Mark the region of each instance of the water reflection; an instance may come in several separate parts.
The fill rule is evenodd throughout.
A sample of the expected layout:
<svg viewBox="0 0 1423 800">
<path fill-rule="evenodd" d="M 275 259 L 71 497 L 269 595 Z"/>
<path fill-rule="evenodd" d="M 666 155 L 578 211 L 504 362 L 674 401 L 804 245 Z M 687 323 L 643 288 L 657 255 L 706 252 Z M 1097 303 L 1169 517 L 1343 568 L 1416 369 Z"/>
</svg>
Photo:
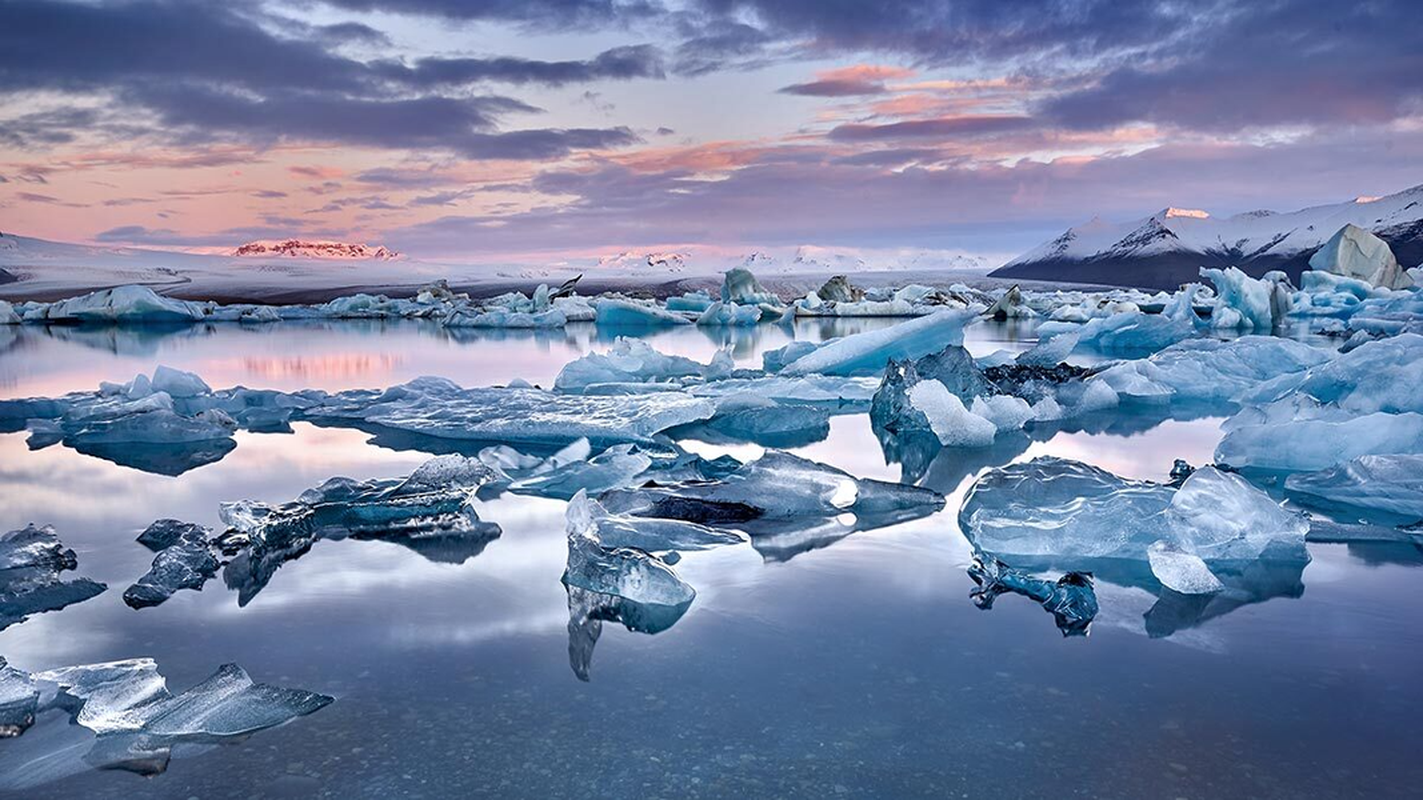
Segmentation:
<svg viewBox="0 0 1423 800">
<path fill-rule="evenodd" d="M 690 609 L 691 601 L 675 605 L 640 603 L 618 596 L 594 592 L 565 582 L 568 602 L 568 651 L 570 666 L 580 681 L 589 681 L 594 648 L 601 635 L 603 622 L 621 623 L 628 631 L 650 634 L 660 633 L 672 627 Z"/>
</svg>

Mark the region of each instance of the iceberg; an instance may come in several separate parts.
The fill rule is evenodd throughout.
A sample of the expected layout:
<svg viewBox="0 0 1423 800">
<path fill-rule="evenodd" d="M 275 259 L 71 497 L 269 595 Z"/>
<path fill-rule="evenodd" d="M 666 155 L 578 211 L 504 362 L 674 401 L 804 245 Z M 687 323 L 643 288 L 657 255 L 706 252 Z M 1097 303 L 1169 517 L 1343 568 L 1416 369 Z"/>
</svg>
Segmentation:
<svg viewBox="0 0 1423 800">
<path fill-rule="evenodd" d="M 655 327 L 692 324 L 692 319 L 670 311 L 649 302 L 642 302 L 619 298 L 603 297 L 595 301 L 596 323 L 601 326 L 614 327 Z"/>
<path fill-rule="evenodd" d="M 1392 337 L 1370 341 L 1332 358 L 1325 356 L 1306 370 L 1292 371 L 1286 377 L 1261 385 L 1241 394 L 1239 400 L 1246 404 L 1263 405 L 1303 394 L 1319 404 L 1326 404 L 1357 414 L 1375 412 L 1397 413 L 1410 412 L 1423 413 L 1423 396 L 1414 389 L 1423 385 L 1423 335 L 1407 333 Z"/>
<path fill-rule="evenodd" d="M 1211 467 L 1198 468 L 1177 489 L 1169 485 L 1126 479 L 1089 465 L 1054 457 L 1041 458 L 988 471 L 970 488 L 959 514 L 960 529 L 979 552 L 1010 559 L 1014 556 L 1063 558 L 1148 560 L 1148 547 L 1161 540 L 1209 563 L 1300 556 L 1309 525 L 1300 514 L 1291 513 L 1237 475 Z"/>
<path fill-rule="evenodd" d="M 756 325 L 762 318 L 762 305 L 743 305 L 718 301 L 713 303 L 700 313 L 696 320 L 698 326 L 722 327 L 731 326 L 743 327 Z"/>
<path fill-rule="evenodd" d="M 1282 471 L 1309 471 L 1326 469 L 1362 456 L 1423 453 L 1423 413 L 1392 414 L 1380 412 L 1355 416 L 1348 413 L 1323 409 L 1318 416 L 1289 419 L 1267 419 L 1258 423 L 1243 419 L 1244 413 L 1227 421 L 1228 431 L 1216 448 L 1215 457 L 1218 462 L 1234 467 Z"/>
<path fill-rule="evenodd" d="M 37 307 L 34 311 L 26 314 L 25 322 L 168 324 L 184 324 L 205 320 L 209 305 L 163 297 L 145 286 L 127 285 L 103 290 Z"/>
<path fill-rule="evenodd" d="M 745 543 L 745 539 L 738 533 L 714 528 L 683 520 L 612 514 L 600 503 L 584 493 L 578 509 L 569 509 L 568 515 L 569 525 L 577 523 L 581 533 L 594 535 L 605 548 L 631 548 L 650 553 L 697 551 L 721 546 Z"/>
<path fill-rule="evenodd" d="M 915 384 L 909 389 L 908 396 L 910 407 L 925 417 L 930 428 L 944 447 L 985 447 L 991 445 L 998 431 L 994 423 L 969 411 L 960 399 L 937 380 L 924 380 Z"/>
<path fill-rule="evenodd" d="M 1404 289 L 1413 285 L 1413 280 L 1399 264 L 1388 244 L 1370 231 L 1348 222 L 1309 258 L 1310 269 L 1365 281 L 1371 285 L 1391 289 Z"/>
<path fill-rule="evenodd" d="M 25 621 L 30 614 L 59 610 L 67 606 L 90 599 L 106 590 L 105 584 L 83 578 L 63 580 L 60 574 L 78 567 L 76 552 L 64 546 L 51 526 L 40 527 L 30 524 L 23 528 L 0 534 L 0 630 Z"/>
<path fill-rule="evenodd" d="M 601 384 L 619 384 L 653 382 L 671 382 L 682 378 L 704 376 L 712 367 L 681 356 L 662 354 L 641 339 L 618 337 L 607 354 L 590 353 L 565 365 L 555 379 L 554 386 L 557 391 L 579 393 Z"/>
<path fill-rule="evenodd" d="M 635 479 L 652 466 L 652 458 L 644 453 L 634 451 L 634 445 L 624 444 L 610 447 L 592 458 L 565 463 L 510 482 L 509 492 L 568 500 L 581 490 L 595 493 L 632 485 Z M 577 443 L 587 447 L 587 440 L 581 440 Z"/>
<path fill-rule="evenodd" d="M 1092 319 L 1081 325 L 1061 322 L 1045 322 L 1036 329 L 1040 342 L 1051 342 L 1063 339 L 1063 345 L 1071 344 L 1057 357 L 1042 359 L 1039 364 L 1048 366 L 1065 360 L 1072 351 L 1088 350 L 1107 355 L 1138 356 L 1149 355 L 1193 336 L 1196 330 L 1190 322 L 1162 314 L 1148 314 L 1138 311 L 1130 311 Z"/>
<path fill-rule="evenodd" d="M 1055 581 L 1037 578 L 1012 568 L 995 558 L 976 558 L 967 571 L 976 586 L 970 594 L 975 606 L 983 610 L 990 610 L 999 595 L 1006 593 L 1020 594 L 1037 602 L 1053 615 L 1056 625 L 1064 636 L 1086 636 L 1099 609 L 1090 573 L 1070 572 Z"/>
<path fill-rule="evenodd" d="M 865 291 L 859 287 L 850 283 L 845 275 L 835 275 L 830 278 L 815 292 L 815 296 L 822 301 L 840 303 L 856 303 L 865 300 Z"/>
<path fill-rule="evenodd" d="M 878 330 L 855 334 L 827 342 L 786 364 L 779 372 L 787 377 L 811 374 L 850 375 L 879 373 L 891 359 L 914 359 L 940 351 L 948 344 L 962 344 L 964 326 L 975 317 L 971 311 L 946 310 Z"/>
<path fill-rule="evenodd" d="M 716 301 L 705 291 L 688 292 L 680 296 L 669 297 L 665 302 L 666 310 L 671 311 L 678 311 L 702 313 Z"/>
<path fill-rule="evenodd" d="M 567 512 L 568 558 L 563 583 L 597 593 L 620 597 L 636 603 L 676 608 L 689 606 L 697 594 L 693 588 L 681 580 L 665 562 L 646 551 L 630 547 L 607 547 L 599 540 L 592 502 L 581 490 L 569 504 Z"/>
<path fill-rule="evenodd" d="M 765 304 L 777 306 L 781 305 L 779 298 L 765 289 L 750 271 L 741 267 L 736 267 L 725 273 L 720 292 L 721 302 L 756 306 Z"/>
<path fill-rule="evenodd" d="M 10 666 L 4 657 L 0 655 L 0 739 L 12 738 L 20 735 L 34 723 L 39 697 L 39 693 L 34 680 L 29 674 Z"/>
<path fill-rule="evenodd" d="M 1216 287 L 1217 296 L 1212 315 L 1211 325 L 1217 329 L 1238 329 L 1268 332 L 1284 320 L 1276 318 L 1272 299 L 1274 295 L 1274 284 L 1260 279 L 1254 279 L 1234 266 L 1223 269 L 1203 267 L 1200 272 L 1201 276 L 1212 281 Z"/>
<path fill-rule="evenodd" d="M 1319 471 L 1289 475 L 1284 484 L 1287 496 L 1303 504 L 1333 511 L 1365 511 L 1386 514 L 1407 522 L 1423 521 L 1423 454 L 1394 454 L 1390 455 L 1365 455 Z"/>
</svg>

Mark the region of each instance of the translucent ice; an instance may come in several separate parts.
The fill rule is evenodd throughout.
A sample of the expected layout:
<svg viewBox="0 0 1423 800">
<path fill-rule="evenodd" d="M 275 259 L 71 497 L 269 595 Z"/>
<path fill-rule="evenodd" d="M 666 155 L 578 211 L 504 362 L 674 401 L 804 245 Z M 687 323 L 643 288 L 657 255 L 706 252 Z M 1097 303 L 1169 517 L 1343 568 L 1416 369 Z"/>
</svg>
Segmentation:
<svg viewBox="0 0 1423 800">
<path fill-rule="evenodd" d="M 1423 413 L 1394 414 L 1382 412 L 1356 415 L 1336 407 L 1303 406 L 1296 408 L 1291 404 L 1263 410 L 1247 409 L 1225 423 L 1227 433 L 1215 449 L 1216 460 L 1234 467 L 1284 471 L 1322 470 L 1361 456 L 1423 453 Z"/>
<path fill-rule="evenodd" d="M 949 447 L 984 447 L 991 445 L 997 433 L 994 423 L 969 411 L 962 401 L 937 380 L 923 380 L 911 387 L 908 396 L 911 407 L 924 415 L 931 429 L 943 445 Z"/>
<path fill-rule="evenodd" d="M 209 531 L 198 526 L 171 520 L 158 520 L 139 536 L 139 541 L 150 546 L 161 545 L 149 571 L 125 591 L 123 597 L 126 604 L 135 609 L 160 605 L 180 589 L 201 589 L 205 583 L 215 575 L 220 565 L 209 544 Z"/>
<path fill-rule="evenodd" d="M 594 648 L 601 635 L 603 622 L 617 622 L 631 631 L 649 634 L 659 633 L 672 627 L 688 609 L 689 603 L 675 605 L 645 604 L 614 595 L 593 592 L 571 584 L 564 584 L 568 597 L 569 619 L 568 625 L 570 666 L 579 680 L 589 681 Z"/>
<path fill-rule="evenodd" d="M 1212 326 L 1219 329 L 1238 329 L 1269 332 L 1273 326 L 1283 321 L 1275 319 L 1272 304 L 1273 285 L 1269 282 L 1251 277 L 1234 266 L 1223 269 L 1201 268 L 1201 276 L 1212 281 L 1216 287 L 1217 297 L 1212 316 Z"/>
<path fill-rule="evenodd" d="M 1245 336 L 1234 340 L 1192 339 L 1173 345 L 1146 359 L 1122 362 L 1108 368 L 1092 379 L 1105 382 L 1123 398 L 1152 401 L 1228 401 L 1266 381 L 1288 374 L 1298 373 L 1329 360 L 1329 355 L 1316 348 L 1292 340 L 1263 336 Z"/>
<path fill-rule="evenodd" d="M 627 442 L 646 442 L 657 433 L 675 426 L 706 419 L 715 413 L 714 403 L 678 392 L 631 396 L 579 396 L 525 388 L 462 388 L 442 378 L 422 378 L 378 392 L 357 390 L 330 396 L 322 403 L 302 413 L 327 424 L 362 423 L 439 438 L 496 442 L 555 444 L 562 445 L 584 437 L 600 445 Z"/>
<path fill-rule="evenodd" d="M 106 585 L 85 578 L 61 579 L 61 573 L 77 568 L 77 559 L 74 551 L 63 546 L 51 526 L 38 527 L 31 524 L 24 528 L 0 534 L 0 630 L 23 621 L 31 614 L 57 610 L 96 596 L 106 589 Z"/>
<path fill-rule="evenodd" d="M 634 451 L 634 445 L 624 444 L 610 447 L 592 458 L 559 465 L 514 481 L 509 486 L 510 492 L 562 499 L 569 499 L 582 489 L 595 493 L 631 485 L 636 477 L 652 466 L 652 459 L 646 454 Z"/>
<path fill-rule="evenodd" d="M 1393 515 L 1409 522 L 1423 520 L 1423 454 L 1400 455 L 1365 455 L 1323 470 L 1291 475 L 1285 481 L 1286 492 L 1292 498 L 1309 505 L 1328 509 L 1373 511 Z"/>
<path fill-rule="evenodd" d="M 654 486 L 611 492 L 601 499 L 615 513 L 689 520 L 706 524 L 743 523 L 755 520 L 779 520 L 832 517 L 847 513 L 879 519 L 914 518 L 941 508 L 944 501 L 940 494 L 925 488 L 857 478 L 835 468 L 781 451 L 768 451 L 758 459 L 745 464 L 719 481 L 686 483 L 669 486 Z"/>
<path fill-rule="evenodd" d="M 619 337 L 606 354 L 590 353 L 565 365 L 555 379 L 554 386 L 559 391 L 580 392 L 598 384 L 665 382 L 681 378 L 704 375 L 707 366 L 686 357 L 662 354 L 640 339 Z"/>
<path fill-rule="evenodd" d="M 570 506 L 567 517 L 569 526 L 577 526 L 581 532 L 594 534 L 603 546 L 610 548 L 628 547 L 652 553 L 660 552 L 705 550 L 714 547 L 741 543 L 745 541 L 739 534 L 682 520 L 635 516 L 609 513 L 598 501 L 588 497 L 586 491 L 577 508 Z"/>
<path fill-rule="evenodd" d="M 891 359 L 916 358 L 941 351 L 948 344 L 962 344 L 964 325 L 974 317 L 971 311 L 946 310 L 882 329 L 855 334 L 828 342 L 789 363 L 781 370 L 781 374 L 791 376 L 811 374 L 848 375 L 879 373 Z"/>
<path fill-rule="evenodd" d="M 594 302 L 597 324 L 610 327 L 654 327 L 691 324 L 692 320 L 686 316 L 669 311 L 652 303 L 603 296 Z"/>
<path fill-rule="evenodd" d="M 1061 336 L 1075 336 L 1067 352 L 1087 350 L 1110 355 L 1139 356 L 1156 352 L 1194 335 L 1194 327 L 1190 322 L 1160 314 L 1148 314 L 1138 311 L 1130 311 L 1092 319 L 1080 326 L 1071 323 L 1045 322 L 1037 330 L 1040 340 L 1051 341 Z M 1060 357 L 1047 360 L 1054 364 L 1065 360 L 1066 352 Z"/>
<path fill-rule="evenodd" d="M 568 558 L 563 580 L 567 584 L 602 594 L 619 596 L 637 603 L 675 607 L 689 605 L 696 596 L 695 590 L 680 579 L 665 562 L 646 551 L 630 547 L 606 547 L 598 537 L 594 510 L 586 493 L 580 492 L 570 502 L 567 512 Z"/>
<path fill-rule="evenodd" d="M 1199 556 L 1207 562 L 1248 560 L 1287 553 L 1293 556 L 1301 552 L 1308 524 L 1301 516 L 1285 511 L 1271 498 L 1239 477 L 1207 466 L 1197 470 L 1179 487 L 1121 478 L 1096 467 L 1051 456 L 988 471 L 971 488 L 959 513 L 960 528 L 979 551 L 1000 556 L 1148 559 L 1148 547 L 1160 539 Z"/>
<path fill-rule="evenodd" d="M 0 739 L 12 738 L 21 734 L 33 724 L 39 696 L 35 682 L 29 674 L 9 666 L 4 657 L 0 655 Z"/>
<path fill-rule="evenodd" d="M 1203 560 L 1194 554 L 1185 551 L 1179 545 L 1164 541 L 1156 541 L 1148 547 L 1147 554 L 1151 571 L 1164 586 L 1178 593 L 1187 595 L 1210 594 L 1220 591 L 1225 587 L 1209 569 Z"/>
<path fill-rule="evenodd" d="M 970 593 L 977 608 L 985 610 L 991 609 L 997 597 L 1005 593 L 1021 594 L 1039 603 L 1053 615 L 1057 626 L 1064 636 L 1085 636 L 1099 610 L 1091 574 L 1070 571 L 1054 582 L 1038 578 L 1012 568 L 995 558 L 975 558 L 967 573 L 977 585 Z"/>
<path fill-rule="evenodd" d="M 762 307 L 758 305 L 745 305 L 718 301 L 707 307 L 696 319 L 696 324 L 700 326 L 720 327 L 731 326 L 743 327 L 757 324 L 762 319 Z"/>
</svg>

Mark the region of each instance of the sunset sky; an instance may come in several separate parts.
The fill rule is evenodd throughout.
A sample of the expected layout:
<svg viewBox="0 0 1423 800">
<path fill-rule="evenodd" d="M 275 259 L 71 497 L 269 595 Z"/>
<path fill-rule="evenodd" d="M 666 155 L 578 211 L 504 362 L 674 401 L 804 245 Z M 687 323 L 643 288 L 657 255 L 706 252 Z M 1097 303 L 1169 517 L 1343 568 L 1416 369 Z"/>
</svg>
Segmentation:
<svg viewBox="0 0 1423 800">
<path fill-rule="evenodd" d="M 0 2 L 0 231 L 67 241 L 166 247 L 228 247 L 256 238 L 307 236 L 384 243 L 416 256 L 478 260 L 700 244 L 737 250 L 760 246 L 922 247 L 1010 255 L 1094 215 L 1125 220 L 1171 204 L 1230 213 L 1264 207 L 1285 209 L 1399 190 L 1423 182 L 1423 13 L 1416 0 L 1367 2 L 913 2 L 909 0 L 331 0 L 304 2 Z"/>
</svg>

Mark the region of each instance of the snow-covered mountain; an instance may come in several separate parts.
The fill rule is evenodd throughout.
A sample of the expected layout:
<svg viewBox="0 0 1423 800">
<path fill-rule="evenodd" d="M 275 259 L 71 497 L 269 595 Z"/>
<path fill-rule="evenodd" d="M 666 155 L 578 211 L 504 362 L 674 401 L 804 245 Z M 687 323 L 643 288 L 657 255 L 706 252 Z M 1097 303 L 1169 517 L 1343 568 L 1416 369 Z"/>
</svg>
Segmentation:
<svg viewBox="0 0 1423 800">
<path fill-rule="evenodd" d="M 237 247 L 232 254 L 239 257 L 267 257 L 278 256 L 296 258 L 321 259 L 389 260 L 399 258 L 400 254 L 383 246 L 373 246 L 362 243 L 352 243 L 328 241 L 308 241 L 296 239 L 278 240 L 262 240 L 250 242 Z"/>
<path fill-rule="evenodd" d="M 1254 211 L 1218 219 L 1200 210 L 1167 208 L 1147 218 L 1117 225 L 1095 218 L 1016 258 L 994 272 L 991 276 L 1168 288 L 1197 278 L 1200 267 L 1238 266 L 1254 276 L 1278 268 L 1297 278 L 1311 255 L 1345 224 L 1351 223 L 1371 231 L 1389 243 L 1400 263 L 1410 267 L 1423 262 L 1423 184 L 1383 198 L 1361 197 L 1351 201 L 1288 212 Z"/>
<path fill-rule="evenodd" d="M 600 257 L 596 265 L 597 269 L 620 271 L 678 274 L 685 272 L 688 260 L 692 257 L 689 253 L 675 252 L 652 252 L 627 251 L 613 255 Z"/>
</svg>

